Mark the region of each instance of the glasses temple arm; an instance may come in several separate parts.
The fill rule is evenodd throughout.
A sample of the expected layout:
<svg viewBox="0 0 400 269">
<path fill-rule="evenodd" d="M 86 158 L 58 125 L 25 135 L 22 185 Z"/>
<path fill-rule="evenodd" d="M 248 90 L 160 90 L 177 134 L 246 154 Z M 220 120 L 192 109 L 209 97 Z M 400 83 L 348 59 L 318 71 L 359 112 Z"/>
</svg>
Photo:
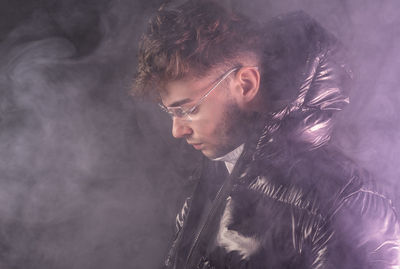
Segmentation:
<svg viewBox="0 0 400 269">
<path fill-rule="evenodd" d="M 236 67 L 232 69 L 223 76 L 209 91 L 200 99 L 196 105 L 191 108 L 188 112 L 189 113 L 193 112 L 203 101 L 206 97 L 224 81 L 230 74 L 240 68 L 238 67 Z"/>
</svg>

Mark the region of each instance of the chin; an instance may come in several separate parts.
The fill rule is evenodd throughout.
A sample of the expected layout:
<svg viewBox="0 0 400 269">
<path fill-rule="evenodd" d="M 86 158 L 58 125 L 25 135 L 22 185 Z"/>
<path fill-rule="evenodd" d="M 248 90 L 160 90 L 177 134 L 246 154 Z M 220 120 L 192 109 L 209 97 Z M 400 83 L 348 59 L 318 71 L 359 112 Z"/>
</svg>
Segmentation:
<svg viewBox="0 0 400 269">
<path fill-rule="evenodd" d="M 203 151 L 202 149 L 202 154 L 208 158 L 210 159 L 214 159 L 219 158 L 225 155 L 229 152 L 231 151 L 227 150 L 223 150 L 225 151 L 219 150 L 221 151 L 216 151 L 204 149 Z"/>
<path fill-rule="evenodd" d="M 203 155 L 210 159 L 214 159 L 218 157 L 214 155 L 216 154 L 215 153 L 205 150 L 203 150 L 202 153 Z"/>
<path fill-rule="evenodd" d="M 210 159 L 214 159 L 219 157 L 219 154 L 216 152 L 212 150 L 207 149 L 203 149 L 202 151 L 201 149 L 202 154 L 206 157 Z M 223 156 L 222 154 L 221 156 Z"/>
</svg>

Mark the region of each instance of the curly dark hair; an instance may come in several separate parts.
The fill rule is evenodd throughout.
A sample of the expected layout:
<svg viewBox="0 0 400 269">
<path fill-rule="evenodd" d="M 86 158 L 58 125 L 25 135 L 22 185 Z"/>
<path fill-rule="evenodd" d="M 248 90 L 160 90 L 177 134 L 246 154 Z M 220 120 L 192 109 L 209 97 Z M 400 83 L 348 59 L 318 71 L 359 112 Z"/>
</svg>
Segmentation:
<svg viewBox="0 0 400 269">
<path fill-rule="evenodd" d="M 251 52 L 257 55 L 260 50 L 259 26 L 244 16 L 209 0 L 190 0 L 174 9 L 160 9 L 156 15 L 149 22 L 147 31 L 142 38 L 139 49 L 137 73 L 132 91 L 133 96 L 159 98 L 159 92 L 163 90 L 162 83 L 183 78 L 189 74 L 200 77 L 213 67 L 223 64 L 235 64 L 235 57 L 242 53 Z"/>
</svg>

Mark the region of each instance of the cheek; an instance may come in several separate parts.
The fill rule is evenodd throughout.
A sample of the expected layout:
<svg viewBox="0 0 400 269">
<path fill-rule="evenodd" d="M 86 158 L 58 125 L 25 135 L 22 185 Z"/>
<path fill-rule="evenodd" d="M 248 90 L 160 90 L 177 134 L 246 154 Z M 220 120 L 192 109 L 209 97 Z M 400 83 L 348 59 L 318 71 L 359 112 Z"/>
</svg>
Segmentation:
<svg viewBox="0 0 400 269">
<path fill-rule="evenodd" d="M 207 139 L 209 140 L 216 132 L 218 128 L 214 118 L 207 118 L 207 119 L 203 119 L 193 123 L 192 128 L 194 132 L 195 135 L 202 138 L 203 139 Z"/>
<path fill-rule="evenodd" d="M 221 113 L 216 113 L 207 118 L 200 121 L 194 126 L 194 133 L 205 142 L 209 142 L 211 144 L 218 144 L 222 143 L 229 135 L 229 123 L 227 118 L 224 113 L 220 112 Z"/>
<path fill-rule="evenodd" d="M 230 125 L 229 118 L 232 109 L 235 105 L 234 101 L 224 96 L 223 98 L 218 98 L 206 100 L 209 102 L 203 104 L 200 108 L 197 119 L 192 122 L 192 127 L 194 132 L 194 136 L 210 143 L 215 144 L 223 143 L 223 142 L 229 134 L 227 133 Z"/>
</svg>

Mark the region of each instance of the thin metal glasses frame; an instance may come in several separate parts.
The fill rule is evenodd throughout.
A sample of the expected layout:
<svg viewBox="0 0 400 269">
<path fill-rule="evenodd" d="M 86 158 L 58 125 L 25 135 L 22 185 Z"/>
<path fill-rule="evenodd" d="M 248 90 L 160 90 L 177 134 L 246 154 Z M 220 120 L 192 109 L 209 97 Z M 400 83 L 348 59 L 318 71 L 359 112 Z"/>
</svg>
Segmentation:
<svg viewBox="0 0 400 269">
<path fill-rule="evenodd" d="M 158 105 L 160 106 L 162 110 L 169 114 L 172 118 L 176 117 L 177 118 L 183 119 L 184 118 L 189 120 L 190 121 L 191 120 L 190 116 L 201 103 L 208 97 L 210 93 L 220 85 L 229 75 L 235 71 L 236 71 L 242 67 L 234 67 L 226 72 L 221 78 L 220 80 L 215 83 L 215 85 L 202 96 L 197 103 L 187 110 L 184 110 L 181 106 L 173 107 L 165 107 L 164 105 L 160 104 Z"/>
</svg>

